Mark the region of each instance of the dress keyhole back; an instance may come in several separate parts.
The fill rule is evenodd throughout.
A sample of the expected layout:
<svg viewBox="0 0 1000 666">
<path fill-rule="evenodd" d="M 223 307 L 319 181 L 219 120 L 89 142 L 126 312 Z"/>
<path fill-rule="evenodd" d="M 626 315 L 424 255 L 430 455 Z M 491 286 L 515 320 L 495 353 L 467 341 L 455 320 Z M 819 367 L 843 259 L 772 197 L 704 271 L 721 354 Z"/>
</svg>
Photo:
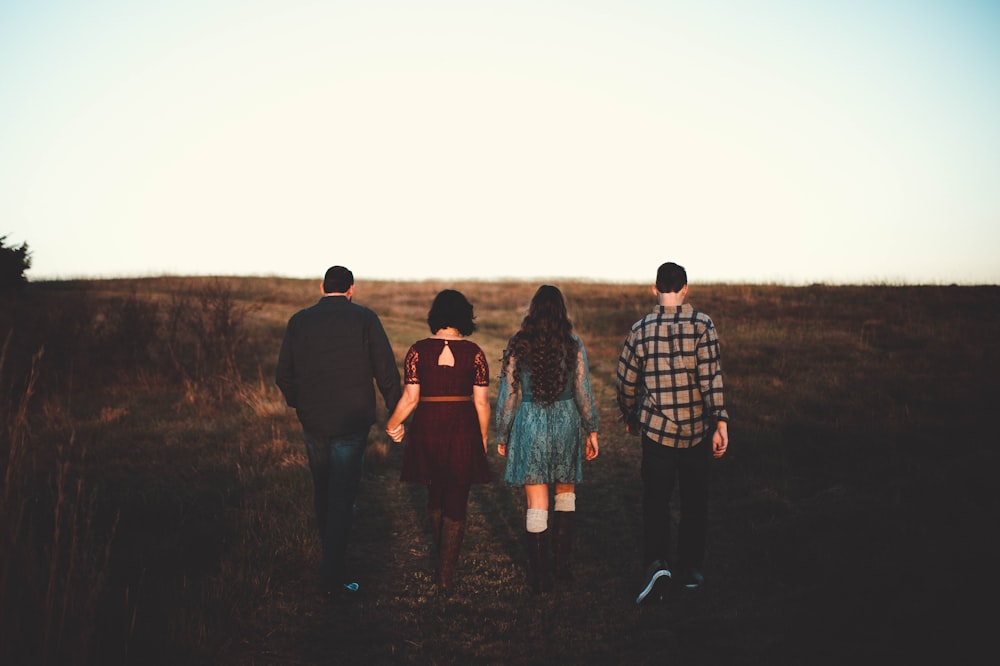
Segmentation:
<svg viewBox="0 0 1000 666">
<path fill-rule="evenodd" d="M 438 365 L 443 366 L 454 367 L 455 361 L 453 354 L 449 346 L 448 341 L 444 341 L 444 345 L 438 359 Z"/>
</svg>

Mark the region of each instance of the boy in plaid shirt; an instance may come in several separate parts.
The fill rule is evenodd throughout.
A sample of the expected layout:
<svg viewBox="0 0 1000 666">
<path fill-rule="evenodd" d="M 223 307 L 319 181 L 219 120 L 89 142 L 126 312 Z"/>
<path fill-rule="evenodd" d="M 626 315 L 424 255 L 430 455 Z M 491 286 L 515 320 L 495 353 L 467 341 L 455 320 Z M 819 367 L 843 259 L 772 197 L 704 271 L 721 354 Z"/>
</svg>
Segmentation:
<svg viewBox="0 0 1000 666">
<path fill-rule="evenodd" d="M 728 448 L 728 416 L 724 403 L 720 347 L 712 318 L 685 303 L 688 288 L 686 270 L 672 261 L 659 266 L 653 292 L 657 299 L 657 308 L 633 325 L 624 343 L 617 369 L 617 396 L 628 434 L 641 435 L 643 450 L 641 473 L 643 485 L 643 559 L 646 569 L 637 604 L 651 598 L 659 600 L 673 575 L 667 561 L 670 544 L 670 502 L 675 482 L 679 483 L 681 519 L 678 532 L 677 567 L 681 586 L 696 588 L 704 581 L 701 572 L 706 540 L 709 469 L 710 457 L 721 458 Z"/>
</svg>

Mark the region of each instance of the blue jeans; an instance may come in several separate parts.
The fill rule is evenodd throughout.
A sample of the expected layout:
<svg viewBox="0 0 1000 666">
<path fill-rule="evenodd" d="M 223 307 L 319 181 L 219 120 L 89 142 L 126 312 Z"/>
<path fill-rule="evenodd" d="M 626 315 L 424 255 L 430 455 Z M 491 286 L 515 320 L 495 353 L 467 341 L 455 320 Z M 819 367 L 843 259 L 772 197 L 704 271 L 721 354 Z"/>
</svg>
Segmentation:
<svg viewBox="0 0 1000 666">
<path fill-rule="evenodd" d="M 315 510 L 322 546 L 322 558 L 319 581 L 322 590 L 329 591 L 346 582 L 346 549 L 353 520 L 354 504 L 359 488 L 364 466 L 364 455 L 367 444 L 368 430 L 360 432 L 332 437 L 315 436 L 307 432 L 303 432 L 311 472 L 313 477 Z"/>
</svg>

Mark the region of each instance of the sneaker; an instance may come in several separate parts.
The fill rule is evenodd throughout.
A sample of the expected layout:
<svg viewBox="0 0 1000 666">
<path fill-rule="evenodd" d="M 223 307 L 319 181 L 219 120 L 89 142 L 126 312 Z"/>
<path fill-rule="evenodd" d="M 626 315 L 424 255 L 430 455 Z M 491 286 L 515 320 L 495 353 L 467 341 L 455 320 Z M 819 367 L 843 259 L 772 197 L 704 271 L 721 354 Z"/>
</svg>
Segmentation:
<svg viewBox="0 0 1000 666">
<path fill-rule="evenodd" d="M 671 577 L 671 573 L 668 568 L 665 562 L 658 560 L 650 564 L 646 571 L 644 576 L 645 584 L 636 599 L 636 603 L 640 604 L 645 600 L 649 598 L 656 600 L 662 600 L 665 588 Z"/>
<path fill-rule="evenodd" d="M 698 569 L 692 568 L 684 569 L 679 581 L 682 586 L 688 589 L 698 589 L 704 582 L 704 576 Z"/>
<path fill-rule="evenodd" d="M 359 584 L 355 582 L 350 582 L 341 585 L 337 585 L 330 588 L 324 589 L 322 593 L 327 601 L 336 601 L 356 597 L 359 590 Z"/>
</svg>

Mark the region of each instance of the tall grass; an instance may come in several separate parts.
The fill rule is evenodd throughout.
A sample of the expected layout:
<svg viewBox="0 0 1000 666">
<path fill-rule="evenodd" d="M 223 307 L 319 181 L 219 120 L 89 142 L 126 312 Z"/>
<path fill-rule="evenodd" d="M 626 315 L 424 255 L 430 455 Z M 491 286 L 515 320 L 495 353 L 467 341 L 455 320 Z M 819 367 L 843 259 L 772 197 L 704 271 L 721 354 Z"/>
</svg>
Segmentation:
<svg viewBox="0 0 1000 666">
<path fill-rule="evenodd" d="M 44 352 L 40 349 L 34 356 L 20 396 L 7 390 L 2 419 L 6 426 L 0 438 L 0 452 L 6 454 L 3 463 L 3 489 L 0 500 L 0 622 L 5 639 L 0 642 L 0 659 L 3 663 L 90 664 L 90 649 L 97 622 L 97 606 L 104 582 L 115 525 L 98 528 L 94 496 L 79 471 L 79 461 L 85 456 L 72 431 L 55 441 L 55 451 L 40 447 L 29 422 L 30 404 L 35 395 L 38 366 Z M 0 355 L 0 378 L 6 379 L 9 334 Z"/>
<path fill-rule="evenodd" d="M 151 567 L 150 549 L 135 538 L 166 527 L 162 537 L 175 539 L 179 531 L 213 530 L 215 522 L 201 514 L 205 508 L 222 512 L 239 480 L 185 485 L 185 476 L 238 477 L 229 448 L 221 448 L 214 461 L 197 453 L 213 439 L 218 440 L 222 412 L 241 415 L 239 396 L 251 394 L 241 377 L 253 361 L 247 358 L 244 318 L 255 306 L 251 303 L 236 303 L 228 286 L 217 280 L 201 284 L 190 284 L 160 300 L 132 283 L 124 293 L 102 293 L 91 286 L 76 293 L 65 283 L 52 290 L 32 289 L 5 308 L 0 378 L 3 385 L 3 488 L 0 522 L 4 547 L 0 551 L 0 654 L 2 663 L 111 663 L 132 658 L 150 631 L 143 620 L 146 598 L 158 595 L 180 578 L 149 583 Z M 183 571 L 213 558 L 211 541 L 183 554 L 176 566 Z M 185 460 L 160 479 L 149 479 L 152 464 L 163 458 L 165 446 Z M 117 533 L 119 518 L 129 531 Z M 226 535 L 211 535 L 216 543 Z"/>
<path fill-rule="evenodd" d="M 663 663 L 837 663 L 855 655 L 938 657 L 950 642 L 933 640 L 932 627 L 971 646 L 981 623 L 959 610 L 1000 591 L 993 564 L 1000 550 L 994 529 L 1000 508 L 992 480 L 998 459 L 987 417 L 1000 394 L 1000 288 L 692 285 L 689 300 L 712 315 L 720 332 L 731 415 L 731 452 L 715 466 L 706 589 L 658 608 L 636 610 L 632 598 L 639 566 L 638 446 L 620 430 L 614 400 L 614 367 L 627 328 L 653 306 L 648 286 L 559 283 L 588 351 L 601 420 L 601 457 L 587 465 L 578 496 L 577 586 L 538 599 L 527 591 L 523 545 L 523 491 L 497 483 L 474 489 L 458 594 L 446 599 L 434 593 L 429 535 L 422 528 L 423 489 L 397 483 L 402 450 L 373 429 L 351 558 L 367 594 L 355 607 L 326 608 L 310 594 L 318 555 L 311 510 L 311 489 L 298 424 L 271 380 L 284 325 L 293 311 L 317 301 L 319 280 L 167 277 L 36 284 L 0 307 L 0 412 L 4 426 L 0 436 L 0 664 L 260 664 L 327 663 L 333 658 L 373 663 Z M 458 287 L 475 303 L 479 330 L 472 338 L 486 350 L 495 378 L 503 345 L 518 326 L 536 283 L 361 282 L 354 299 L 380 313 L 400 361 L 409 343 L 428 334 L 424 318 L 435 292 Z M 926 575 L 943 564 L 958 568 L 978 585 Z M 504 463 L 490 450 L 494 478 L 501 478 Z"/>
</svg>

